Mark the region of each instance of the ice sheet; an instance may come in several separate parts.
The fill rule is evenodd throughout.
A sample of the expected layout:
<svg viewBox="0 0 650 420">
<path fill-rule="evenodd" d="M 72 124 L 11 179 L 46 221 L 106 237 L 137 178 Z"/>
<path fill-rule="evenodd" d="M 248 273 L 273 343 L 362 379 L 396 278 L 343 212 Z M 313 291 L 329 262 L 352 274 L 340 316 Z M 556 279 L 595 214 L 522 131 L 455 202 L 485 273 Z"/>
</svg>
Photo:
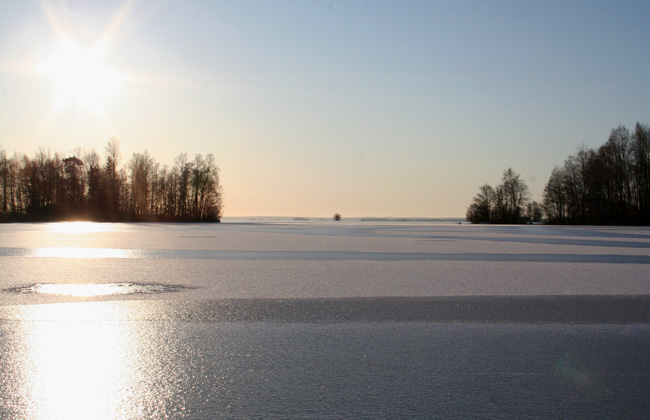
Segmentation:
<svg viewBox="0 0 650 420">
<path fill-rule="evenodd" d="M 76 297 L 0 294 L 0 304 L 21 304 L 96 299 L 159 299 L 184 300 L 236 298 L 318 298 L 394 296 L 559 295 L 632 295 L 650 294 L 650 229 L 630 227 L 495 226 L 487 225 L 441 225 L 422 223 L 344 223 L 307 221 L 299 223 L 139 224 L 99 224 L 86 231 L 62 229 L 59 224 L 0 225 L 0 289 L 27 287 L 39 283 L 153 283 L 188 286 L 187 290 L 172 294 Z"/>
</svg>

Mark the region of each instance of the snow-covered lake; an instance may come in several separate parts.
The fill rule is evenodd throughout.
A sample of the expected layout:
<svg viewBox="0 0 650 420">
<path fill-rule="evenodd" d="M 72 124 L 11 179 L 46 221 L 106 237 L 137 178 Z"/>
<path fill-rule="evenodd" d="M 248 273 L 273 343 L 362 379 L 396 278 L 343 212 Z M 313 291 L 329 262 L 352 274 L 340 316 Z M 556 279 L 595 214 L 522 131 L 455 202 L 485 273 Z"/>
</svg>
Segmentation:
<svg viewBox="0 0 650 420">
<path fill-rule="evenodd" d="M 650 229 L 630 227 L 498 226 L 413 223 L 322 222 L 242 223 L 161 225 L 157 224 L 20 224 L 0 226 L 0 290 L 45 283 L 106 283 L 125 282 L 179 285 L 189 287 L 173 294 L 123 295 L 118 299 L 184 299 L 428 296 L 503 295 L 598 295 L 650 294 Z M 0 299 L 1 304 L 23 304 L 80 299 L 50 295 L 2 293 Z"/>
<path fill-rule="evenodd" d="M 268 221 L 241 220 L 214 225 L 186 224 L 0 224 L 0 419 L 182 419 L 245 418 L 271 419 L 483 418 L 645 418 L 650 410 L 650 265 L 650 228 L 622 227 L 493 226 L 427 222 L 294 220 Z"/>
</svg>

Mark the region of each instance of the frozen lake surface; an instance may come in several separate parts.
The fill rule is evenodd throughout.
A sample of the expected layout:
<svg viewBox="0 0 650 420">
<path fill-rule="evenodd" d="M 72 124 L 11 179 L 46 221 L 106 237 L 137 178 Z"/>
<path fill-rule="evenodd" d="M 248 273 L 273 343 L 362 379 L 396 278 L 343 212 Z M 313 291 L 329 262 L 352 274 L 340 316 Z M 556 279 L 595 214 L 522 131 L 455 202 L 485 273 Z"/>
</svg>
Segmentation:
<svg viewBox="0 0 650 420">
<path fill-rule="evenodd" d="M 645 418 L 650 409 L 650 229 L 624 227 L 482 226 L 431 223 L 298 221 L 263 223 L 244 221 L 216 225 L 102 224 L 0 224 L 0 418 L 30 419 L 277 418 Z"/>
<path fill-rule="evenodd" d="M 0 225 L 0 289 L 22 287 L 40 283 L 115 283 L 124 282 L 170 284 L 189 287 L 184 291 L 170 295 L 131 296 L 136 299 L 309 298 L 411 296 L 526 295 L 609 295 L 650 294 L 650 281 L 647 274 L 650 263 L 650 228 L 521 226 L 490 226 L 393 223 L 298 222 L 294 223 L 226 223 L 218 225 L 94 224 L 80 225 L 58 224 Z M 4 293 L 0 298 L 3 305 L 67 301 L 72 298 L 40 295 L 15 295 Z"/>
</svg>

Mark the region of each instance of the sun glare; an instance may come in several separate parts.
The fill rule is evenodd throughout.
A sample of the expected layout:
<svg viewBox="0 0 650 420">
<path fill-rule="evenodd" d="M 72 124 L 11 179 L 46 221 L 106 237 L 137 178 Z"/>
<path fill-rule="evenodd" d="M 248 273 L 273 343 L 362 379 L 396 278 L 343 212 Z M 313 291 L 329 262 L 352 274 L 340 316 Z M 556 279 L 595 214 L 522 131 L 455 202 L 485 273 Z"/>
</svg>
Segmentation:
<svg viewBox="0 0 650 420">
<path fill-rule="evenodd" d="M 103 296 L 119 294 L 125 294 L 123 285 L 117 284 L 41 284 L 34 286 L 34 293 L 43 294 L 49 294 L 65 296 L 86 297 Z"/>
<path fill-rule="evenodd" d="M 85 308 L 93 309 L 102 307 L 69 307 L 68 314 L 76 317 L 66 321 L 50 322 L 46 321 L 27 323 L 28 327 L 23 331 L 25 364 L 22 369 L 25 383 L 24 397 L 28 404 L 30 414 L 25 417 L 31 419 L 64 419 L 73 420 L 127 418 L 134 418 L 133 412 L 125 412 L 133 395 L 134 381 L 133 363 L 138 359 L 134 349 L 133 333 L 129 324 L 112 322 L 86 322 Z"/>
<path fill-rule="evenodd" d="M 57 233 L 74 234 L 92 233 L 105 231 L 110 230 L 107 226 L 99 223 L 87 222 L 61 222 L 57 223 L 53 223 L 49 225 L 50 230 Z"/>
<path fill-rule="evenodd" d="M 137 255 L 137 251 L 125 249 L 105 248 L 66 247 L 40 247 L 38 248 L 34 248 L 32 253 L 27 256 L 41 258 L 58 258 L 81 259 L 90 259 L 97 258 L 110 259 L 133 258 Z"/>
<path fill-rule="evenodd" d="M 71 40 L 63 38 L 59 49 L 53 53 L 49 59 L 39 68 L 39 72 L 53 80 L 57 89 L 57 100 L 55 110 L 61 109 L 74 102 L 78 107 L 89 109 L 99 115 L 103 115 L 103 104 L 116 90 L 125 77 L 121 74 L 104 66 L 103 62 L 104 56 L 104 43 L 100 42 L 90 50 L 85 50 L 81 48 Z"/>
</svg>

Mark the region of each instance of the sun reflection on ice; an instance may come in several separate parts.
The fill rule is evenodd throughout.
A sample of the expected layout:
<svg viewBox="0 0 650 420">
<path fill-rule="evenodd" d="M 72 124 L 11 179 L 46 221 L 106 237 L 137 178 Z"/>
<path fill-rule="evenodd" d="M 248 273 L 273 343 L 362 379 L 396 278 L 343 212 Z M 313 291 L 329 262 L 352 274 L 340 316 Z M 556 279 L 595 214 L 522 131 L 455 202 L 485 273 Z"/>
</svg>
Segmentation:
<svg viewBox="0 0 650 420">
<path fill-rule="evenodd" d="M 14 388 L 5 390 L 12 401 L 14 417 L 26 420 L 89 420 L 169 418 L 174 410 L 184 406 L 182 399 L 171 385 L 178 373 L 174 371 L 175 359 L 165 356 L 165 349 L 152 343 L 152 337 L 165 332 L 152 329 L 150 323 L 131 322 L 132 318 L 139 319 L 143 315 L 134 306 L 102 302 L 27 305 L 19 308 L 18 318 L 21 320 L 12 331 L 11 339 L 20 350 L 12 363 L 17 373 L 13 379 Z M 159 338 L 158 342 L 167 342 L 167 338 Z"/>
<path fill-rule="evenodd" d="M 110 231 L 111 229 L 104 224 L 91 222 L 84 222 L 80 221 L 78 222 L 63 222 L 53 223 L 49 224 L 49 229 L 54 232 L 58 233 L 73 234 L 79 234 L 101 232 Z"/>
<path fill-rule="evenodd" d="M 32 257 L 49 258 L 74 258 L 78 259 L 91 258 L 130 258 L 135 257 L 137 251 L 127 249 L 105 248 L 64 247 L 41 247 L 34 249 L 30 256 Z"/>
<path fill-rule="evenodd" d="M 122 417 L 122 408 L 130 398 L 129 393 L 133 361 L 136 356 L 133 352 L 134 346 L 132 333 L 124 323 L 110 322 L 88 322 L 83 312 L 94 309 L 90 306 L 66 307 L 60 307 L 67 315 L 68 321 L 24 323 L 27 343 L 27 359 L 31 362 L 26 376 L 29 407 L 33 419 L 112 419 Z M 118 318 L 120 314 L 112 314 Z M 70 315 L 70 310 L 76 313 Z"/>
<path fill-rule="evenodd" d="M 91 283 L 63 283 L 59 284 L 43 283 L 35 284 L 30 286 L 5 289 L 4 291 L 13 293 L 24 294 L 41 294 L 76 297 L 94 297 L 115 295 L 142 294 L 172 293 L 186 289 L 188 288 L 178 285 L 147 283 L 122 282 L 118 283 L 95 284 Z"/>
<path fill-rule="evenodd" d="M 42 294 L 47 294 L 65 296 L 87 297 L 98 296 L 104 296 L 130 293 L 129 289 L 126 285 L 119 283 L 113 283 L 109 284 L 38 284 L 33 287 L 33 293 Z"/>
</svg>

